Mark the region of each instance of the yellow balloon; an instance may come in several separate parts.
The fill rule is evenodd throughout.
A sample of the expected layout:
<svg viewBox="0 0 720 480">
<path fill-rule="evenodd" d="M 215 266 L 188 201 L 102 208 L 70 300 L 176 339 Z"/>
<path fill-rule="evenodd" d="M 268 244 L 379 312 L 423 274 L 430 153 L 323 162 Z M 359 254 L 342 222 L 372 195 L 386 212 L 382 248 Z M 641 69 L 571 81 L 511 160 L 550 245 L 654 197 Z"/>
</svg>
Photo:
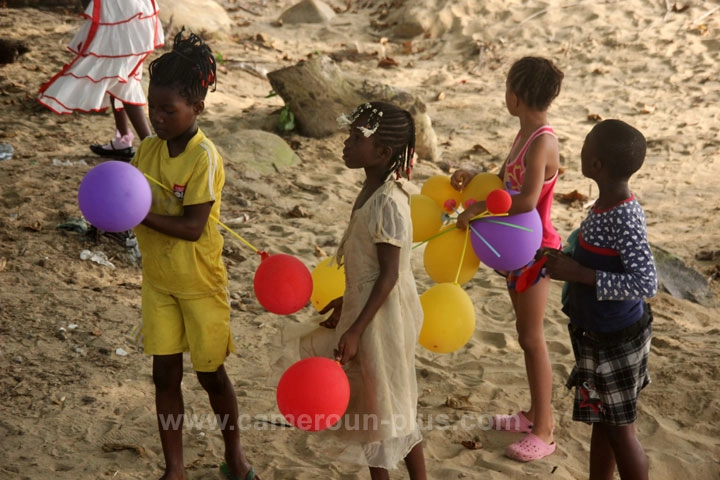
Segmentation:
<svg viewBox="0 0 720 480">
<path fill-rule="evenodd" d="M 471 238 L 465 231 L 457 229 L 453 225 L 441 230 L 441 234 L 429 241 L 426 245 L 424 255 L 424 268 L 432 280 L 437 283 L 456 282 L 461 285 L 469 281 L 475 274 L 479 268 L 480 262 L 472 247 Z M 461 257 L 463 253 L 463 247 L 465 251 L 461 266 Z"/>
<path fill-rule="evenodd" d="M 497 189 L 503 189 L 504 186 L 501 178 L 495 174 L 484 172 L 482 172 L 475 175 L 467 185 L 463 189 L 461 193 L 461 199 L 463 208 L 466 208 L 466 202 L 471 199 L 476 202 L 486 200 L 489 193 Z"/>
<path fill-rule="evenodd" d="M 413 242 L 421 242 L 438 233 L 442 225 L 442 219 L 443 211 L 435 202 L 432 198 L 422 194 L 415 194 L 410 197 L 411 216 L 413 231 Z"/>
<path fill-rule="evenodd" d="M 442 210 L 446 211 L 445 203 L 449 200 L 453 200 L 455 208 L 460 208 L 461 193 L 453 188 L 450 182 L 450 177 L 443 175 L 435 175 L 427 179 L 421 187 L 421 193 L 433 199 Z"/>
<path fill-rule="evenodd" d="M 473 303 L 468 294 L 457 283 L 440 283 L 430 288 L 419 297 L 424 313 L 423 323 L 419 337 L 419 342 L 424 348 L 437 353 L 450 353 L 464 346 L 471 338 L 475 329 L 476 319 Z"/>
<path fill-rule="evenodd" d="M 318 312 L 325 308 L 329 302 L 344 295 L 345 287 L 345 277 L 344 268 L 334 263 L 334 257 L 328 257 L 322 261 L 315 267 L 311 273 L 313 288 L 311 296 L 311 302 Z"/>
</svg>

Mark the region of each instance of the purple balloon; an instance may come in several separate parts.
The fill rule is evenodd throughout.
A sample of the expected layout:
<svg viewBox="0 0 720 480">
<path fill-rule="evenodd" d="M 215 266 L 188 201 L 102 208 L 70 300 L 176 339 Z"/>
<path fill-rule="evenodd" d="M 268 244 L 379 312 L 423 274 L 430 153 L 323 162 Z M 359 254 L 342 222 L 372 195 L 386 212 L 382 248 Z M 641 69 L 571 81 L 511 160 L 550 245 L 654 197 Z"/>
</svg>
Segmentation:
<svg viewBox="0 0 720 480">
<path fill-rule="evenodd" d="M 87 220 L 98 229 L 109 232 L 122 232 L 133 228 L 139 224 L 149 212 L 152 200 L 151 188 L 146 178 L 137 168 L 128 163 L 120 161 L 107 161 L 97 165 L 87 172 L 79 187 L 78 194 L 78 201 L 80 209 Z"/>
<path fill-rule="evenodd" d="M 470 233 L 473 249 L 481 262 L 491 268 L 498 270 L 516 270 L 528 264 L 534 257 L 541 244 L 543 231 L 539 213 L 535 210 L 525 213 L 507 216 L 486 217 L 475 220 L 470 223 L 471 229 Z"/>
</svg>

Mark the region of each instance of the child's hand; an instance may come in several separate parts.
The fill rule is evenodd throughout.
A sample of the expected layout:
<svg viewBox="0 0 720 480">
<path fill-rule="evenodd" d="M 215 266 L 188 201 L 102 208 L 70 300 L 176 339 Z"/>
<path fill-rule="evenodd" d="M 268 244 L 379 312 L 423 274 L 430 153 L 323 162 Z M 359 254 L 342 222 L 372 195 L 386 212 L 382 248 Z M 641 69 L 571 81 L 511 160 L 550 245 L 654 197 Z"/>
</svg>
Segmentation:
<svg viewBox="0 0 720 480">
<path fill-rule="evenodd" d="M 320 325 L 327 328 L 332 329 L 336 328 L 340 318 L 342 311 L 343 301 L 343 297 L 339 297 L 328 303 L 329 304 L 318 313 L 325 314 L 332 310 L 332 312 L 330 316 L 322 322 L 320 322 Z"/>
<path fill-rule="evenodd" d="M 470 181 L 475 175 L 475 173 L 471 171 L 462 169 L 458 169 L 451 175 L 450 182 L 452 187 L 459 191 L 461 191 Z"/>
<path fill-rule="evenodd" d="M 341 337 L 338 343 L 338 347 L 334 352 L 335 360 L 340 362 L 343 365 L 352 360 L 357 354 L 361 335 L 355 331 L 355 329 L 351 327 Z"/>
<path fill-rule="evenodd" d="M 543 248 L 538 253 L 545 256 L 547 259 L 544 266 L 550 277 L 555 280 L 568 281 L 578 281 L 581 274 L 581 270 L 586 267 L 583 267 L 569 256 L 558 249 Z"/>
<path fill-rule="evenodd" d="M 471 220 L 475 217 L 483 213 L 486 209 L 486 205 L 485 201 L 479 201 L 467 206 L 464 211 L 458 214 L 456 221 L 456 226 L 461 230 L 466 230 Z"/>
<path fill-rule="evenodd" d="M 470 221 L 475 215 L 468 210 L 465 210 L 458 215 L 456 221 L 456 225 L 458 229 L 463 230 L 467 229 Z"/>
</svg>

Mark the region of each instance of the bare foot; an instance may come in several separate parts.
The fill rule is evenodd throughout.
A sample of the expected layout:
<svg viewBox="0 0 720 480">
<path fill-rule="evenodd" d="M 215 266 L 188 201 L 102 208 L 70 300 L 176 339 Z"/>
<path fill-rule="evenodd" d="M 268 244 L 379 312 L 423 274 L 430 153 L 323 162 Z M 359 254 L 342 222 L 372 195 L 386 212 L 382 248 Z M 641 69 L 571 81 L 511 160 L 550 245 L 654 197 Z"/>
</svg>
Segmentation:
<svg viewBox="0 0 720 480">
<path fill-rule="evenodd" d="M 225 477 L 232 480 L 236 479 L 239 480 L 244 480 L 247 478 L 252 478 L 252 480 L 261 480 L 257 473 L 252 477 L 247 477 L 251 470 L 254 472 L 253 467 L 248 463 L 242 463 L 239 468 L 230 468 L 228 463 L 223 463 L 220 468 Z"/>
<path fill-rule="evenodd" d="M 171 472 L 167 471 L 161 476 L 159 480 L 187 480 L 187 478 L 185 474 L 184 470 L 180 472 Z"/>
</svg>

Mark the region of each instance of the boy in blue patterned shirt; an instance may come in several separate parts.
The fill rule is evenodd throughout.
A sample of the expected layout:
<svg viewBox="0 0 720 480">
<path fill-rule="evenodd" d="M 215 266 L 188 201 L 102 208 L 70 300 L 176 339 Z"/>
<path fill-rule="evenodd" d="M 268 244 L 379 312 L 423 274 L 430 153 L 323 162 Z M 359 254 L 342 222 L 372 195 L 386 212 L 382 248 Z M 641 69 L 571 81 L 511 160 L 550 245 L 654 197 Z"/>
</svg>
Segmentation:
<svg viewBox="0 0 720 480">
<path fill-rule="evenodd" d="M 569 255 L 557 250 L 542 249 L 547 258 L 545 266 L 552 279 L 568 281 L 563 310 L 570 318 L 569 329 L 576 362 L 567 384 L 568 388 L 576 387 L 573 418 L 593 425 L 590 452 L 590 480 L 612 480 L 616 466 L 621 479 L 648 480 L 648 462 L 643 448 L 636 436 L 637 401 L 640 392 L 650 381 L 647 364 L 650 349 L 652 313 L 645 299 L 654 296 L 657 290 L 657 274 L 647 235 L 644 211 L 629 188 L 628 180 L 643 165 L 647 142 L 638 130 L 620 120 L 606 120 L 596 125 L 586 137 L 581 154 L 582 174 L 595 181 L 599 188 L 599 196 L 580 227 L 577 242 Z"/>
</svg>

